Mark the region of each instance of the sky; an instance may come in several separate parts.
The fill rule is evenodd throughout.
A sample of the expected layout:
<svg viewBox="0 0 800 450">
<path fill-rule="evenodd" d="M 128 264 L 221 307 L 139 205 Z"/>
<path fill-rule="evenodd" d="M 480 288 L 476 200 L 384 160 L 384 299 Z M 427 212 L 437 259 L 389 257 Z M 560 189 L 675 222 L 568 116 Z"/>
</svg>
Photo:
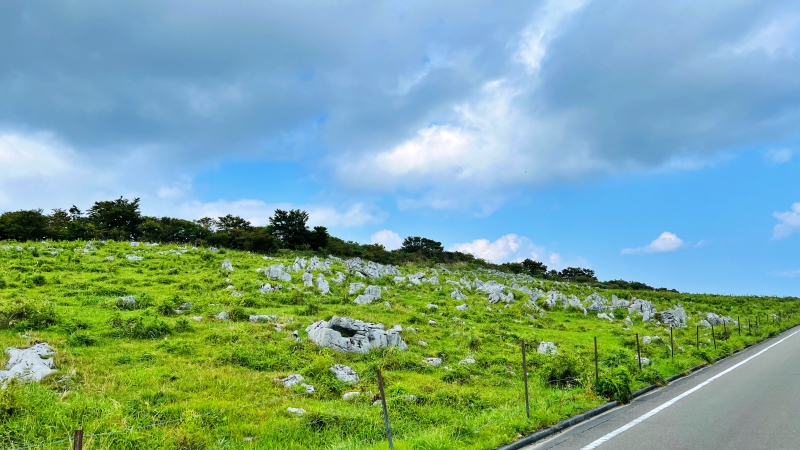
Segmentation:
<svg viewBox="0 0 800 450">
<path fill-rule="evenodd" d="M 554 0 L 546 1 L 330 1 L 98 1 L 42 3 L 13 0 L 0 3 L 0 211 L 92 205 L 97 200 L 140 197 L 143 214 L 191 219 L 231 213 L 265 225 L 275 208 L 308 210 L 311 224 L 327 226 L 335 237 L 397 248 L 406 236 L 422 236 L 441 241 L 445 247 L 499 263 L 533 258 L 555 269 L 573 266 L 591 268 L 601 280 L 622 279 L 689 292 L 800 296 L 800 36 L 800 5 L 795 1 L 732 0 L 703 2 Z"/>
</svg>

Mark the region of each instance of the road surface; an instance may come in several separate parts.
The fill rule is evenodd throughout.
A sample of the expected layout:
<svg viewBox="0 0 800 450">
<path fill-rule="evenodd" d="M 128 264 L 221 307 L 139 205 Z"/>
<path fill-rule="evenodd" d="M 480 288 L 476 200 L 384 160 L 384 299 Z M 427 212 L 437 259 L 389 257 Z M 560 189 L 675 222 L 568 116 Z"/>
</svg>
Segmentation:
<svg viewBox="0 0 800 450">
<path fill-rule="evenodd" d="M 725 449 L 800 449 L 800 329 L 794 328 L 701 371 L 675 382 L 669 386 L 634 400 L 630 405 L 615 409 L 542 442 L 527 447 L 523 450 L 631 450 L 668 449 L 672 450 Z"/>
</svg>

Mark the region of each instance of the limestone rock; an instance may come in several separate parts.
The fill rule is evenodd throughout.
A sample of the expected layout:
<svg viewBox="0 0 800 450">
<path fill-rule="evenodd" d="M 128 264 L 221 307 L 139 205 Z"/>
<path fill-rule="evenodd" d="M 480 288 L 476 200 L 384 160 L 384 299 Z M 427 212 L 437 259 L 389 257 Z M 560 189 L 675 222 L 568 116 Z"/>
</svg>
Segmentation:
<svg viewBox="0 0 800 450">
<path fill-rule="evenodd" d="M 429 346 L 428 345 L 428 343 L 426 341 L 420 340 L 418 341 L 418 345 L 425 347 Z"/>
<path fill-rule="evenodd" d="M 400 336 L 400 331 L 395 327 L 387 331 L 383 330 L 383 325 L 365 322 L 346 317 L 333 316 L 330 321 L 318 321 L 306 328 L 310 340 L 320 346 L 328 347 L 338 351 L 358 353 L 366 353 L 373 348 L 397 347 L 403 350 L 407 350 L 407 346 Z"/>
<path fill-rule="evenodd" d="M 640 361 L 641 361 L 642 366 L 650 365 L 650 361 L 649 359 L 645 357 L 641 357 Z"/>
<path fill-rule="evenodd" d="M 596 292 L 594 292 L 587 297 L 585 301 L 588 305 L 587 310 L 592 311 L 601 311 L 607 308 L 608 301 Z"/>
<path fill-rule="evenodd" d="M 353 391 L 355 392 L 347 392 L 343 394 L 342 399 L 346 401 L 357 398 L 361 395 L 361 393 L 357 391 Z"/>
<path fill-rule="evenodd" d="M 613 318 L 608 315 L 610 314 L 604 313 L 600 313 L 596 316 L 600 319 L 605 319 L 611 322 L 613 322 Z"/>
<path fill-rule="evenodd" d="M 304 272 L 301 278 L 303 282 L 304 287 L 311 287 L 313 284 L 313 276 L 312 274 L 308 272 Z"/>
<path fill-rule="evenodd" d="M 643 336 L 642 341 L 643 344 L 649 344 L 652 342 L 652 338 L 649 336 Z"/>
<path fill-rule="evenodd" d="M 557 348 L 553 342 L 541 342 L 537 348 L 537 353 L 542 354 L 548 355 L 553 355 L 557 354 Z"/>
<path fill-rule="evenodd" d="M 130 295 L 126 296 L 120 297 L 117 300 L 117 307 L 124 309 L 134 309 L 136 306 L 136 302 L 134 297 Z"/>
<path fill-rule="evenodd" d="M 327 295 L 330 291 L 330 287 L 329 283 L 325 280 L 324 276 L 320 273 L 317 277 L 316 282 L 317 287 L 322 295 Z"/>
<path fill-rule="evenodd" d="M 455 290 L 451 292 L 450 297 L 456 300 L 463 300 L 467 299 L 467 296 L 462 293 L 459 289 L 455 289 Z"/>
<path fill-rule="evenodd" d="M 280 264 L 269 266 L 265 272 L 265 273 L 270 279 L 275 280 L 280 280 L 286 282 L 291 281 L 291 277 L 284 269 L 284 265 Z"/>
<path fill-rule="evenodd" d="M 459 364 L 462 365 L 475 364 L 476 362 L 477 361 L 473 358 L 471 357 L 467 357 L 459 361 Z"/>
<path fill-rule="evenodd" d="M 229 320 L 229 315 L 227 312 L 223 311 L 218 314 L 215 317 L 220 320 Z"/>
<path fill-rule="evenodd" d="M 660 315 L 661 317 L 661 321 L 664 325 L 676 328 L 686 327 L 687 316 L 686 312 L 683 307 L 678 305 L 669 310 L 662 311 Z"/>
<path fill-rule="evenodd" d="M 359 381 L 359 377 L 357 373 L 351 368 L 347 366 L 339 364 L 336 364 L 330 368 L 330 371 L 333 372 L 337 379 L 342 382 L 347 383 L 356 383 Z"/>
<path fill-rule="evenodd" d="M 464 304 L 456 306 L 456 309 L 459 311 L 464 311 L 468 309 L 470 307 L 466 304 Z"/>
<path fill-rule="evenodd" d="M 427 309 L 432 310 L 438 310 L 438 305 L 432 304 L 428 304 L 427 307 Z"/>
<path fill-rule="evenodd" d="M 282 384 L 287 388 L 292 387 L 303 382 L 305 378 L 299 374 L 293 374 L 281 379 L 275 379 Z"/>
<path fill-rule="evenodd" d="M 268 322 L 272 322 L 276 320 L 277 320 L 277 316 L 273 315 L 250 315 L 249 318 L 249 322 L 254 323 L 263 322 L 267 321 Z"/>
<path fill-rule="evenodd" d="M 706 328 L 709 328 L 711 325 L 707 320 L 703 319 L 704 320 L 700 320 L 698 323 L 699 326 L 702 326 Z"/>
<path fill-rule="evenodd" d="M 234 271 L 234 269 L 230 260 L 226 259 L 222 262 L 222 268 L 223 270 Z"/>
<path fill-rule="evenodd" d="M 129 255 L 125 257 L 130 261 L 139 261 L 143 260 L 143 257 L 135 255 Z"/>
<path fill-rule="evenodd" d="M 13 378 L 25 381 L 32 381 L 36 382 L 40 381 L 47 376 L 56 372 L 54 365 L 52 356 L 56 352 L 46 343 L 39 343 L 31 347 L 23 349 L 15 348 L 6 348 L 5 353 L 9 356 L 9 360 L 5 365 L 4 370 L 0 371 L 0 389 L 5 388 L 7 382 Z"/>
<path fill-rule="evenodd" d="M 642 320 L 646 322 L 651 320 L 654 316 L 656 312 L 655 308 L 651 302 L 641 299 L 636 298 L 634 297 L 627 311 L 631 314 L 637 312 L 642 315 Z"/>
<path fill-rule="evenodd" d="M 428 323 L 430 325 L 435 325 L 438 323 L 434 320 L 429 320 Z"/>
<path fill-rule="evenodd" d="M 612 308 L 627 308 L 630 306 L 630 302 L 626 300 L 622 300 L 617 297 L 616 295 L 612 295 L 612 299 L 611 304 Z"/>
<path fill-rule="evenodd" d="M 298 416 L 302 416 L 306 414 L 308 412 L 302 408 L 287 407 L 287 411 L 288 413 L 293 414 Z"/>
<path fill-rule="evenodd" d="M 345 280 L 345 276 L 342 272 L 338 272 L 337 270 L 336 275 L 332 280 L 334 283 L 339 284 L 343 283 Z"/>
<path fill-rule="evenodd" d="M 442 360 L 440 358 L 430 357 L 429 358 L 425 358 L 424 362 L 431 366 L 436 367 L 440 366 L 442 364 Z"/>
<path fill-rule="evenodd" d="M 350 283 L 349 288 L 349 295 L 352 295 L 364 288 L 365 284 L 360 282 L 356 282 L 354 283 Z"/>
</svg>

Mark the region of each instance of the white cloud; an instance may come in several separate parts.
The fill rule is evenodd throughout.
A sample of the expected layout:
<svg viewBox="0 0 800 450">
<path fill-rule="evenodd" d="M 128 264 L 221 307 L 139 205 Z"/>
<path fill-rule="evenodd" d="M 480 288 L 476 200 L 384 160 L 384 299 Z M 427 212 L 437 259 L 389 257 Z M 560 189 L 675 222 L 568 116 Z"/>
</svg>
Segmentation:
<svg viewBox="0 0 800 450">
<path fill-rule="evenodd" d="M 516 61 L 522 63 L 532 74 L 540 69 L 542 59 L 546 56 L 549 42 L 557 36 L 562 25 L 576 12 L 583 8 L 590 1 L 586 0 L 549 0 L 540 11 L 540 17 L 536 20 L 524 31 L 515 57 Z"/>
<path fill-rule="evenodd" d="M 642 247 L 632 248 L 626 248 L 621 251 L 621 254 L 652 253 L 659 253 L 675 251 L 684 245 L 684 241 L 682 240 L 676 235 L 670 232 L 663 232 L 660 236 L 647 245 Z"/>
<path fill-rule="evenodd" d="M 492 242 L 487 239 L 477 239 L 469 243 L 461 243 L 455 244 L 450 247 L 450 251 L 456 251 L 472 254 L 479 258 L 496 263 L 514 261 L 518 262 L 528 258 L 535 260 L 539 259 L 545 252 L 543 248 L 534 244 L 529 238 L 512 234 L 507 234 Z"/>
<path fill-rule="evenodd" d="M 371 244 L 380 244 L 384 246 L 387 250 L 394 250 L 399 248 L 402 246 L 403 238 L 397 233 L 388 229 L 384 229 L 375 233 L 371 235 L 370 240 Z"/>
<path fill-rule="evenodd" d="M 800 269 L 795 270 L 782 271 L 775 273 L 776 276 L 781 277 L 793 278 L 800 277 Z"/>
<path fill-rule="evenodd" d="M 800 232 L 800 202 L 796 202 L 792 206 L 790 211 L 782 212 L 774 212 L 773 215 L 779 222 L 773 229 L 773 239 L 780 239 L 785 238 L 795 233 Z"/>
<path fill-rule="evenodd" d="M 351 227 L 380 222 L 385 216 L 381 213 L 373 213 L 362 203 L 354 204 L 344 211 L 340 211 L 330 206 L 318 205 L 294 205 L 286 203 L 269 204 L 260 200 L 250 199 L 242 199 L 234 201 L 222 200 L 204 203 L 197 201 L 186 202 L 178 207 L 181 217 L 196 219 L 203 217 L 217 217 L 229 214 L 239 216 L 258 226 L 266 225 L 276 209 L 303 209 L 309 213 L 309 225 L 314 226 L 319 225 L 329 227 Z"/>
<path fill-rule="evenodd" d="M 785 163 L 791 160 L 793 156 L 793 151 L 789 149 L 771 149 L 766 153 L 765 157 L 770 161 L 774 163 L 779 164 Z"/>
</svg>

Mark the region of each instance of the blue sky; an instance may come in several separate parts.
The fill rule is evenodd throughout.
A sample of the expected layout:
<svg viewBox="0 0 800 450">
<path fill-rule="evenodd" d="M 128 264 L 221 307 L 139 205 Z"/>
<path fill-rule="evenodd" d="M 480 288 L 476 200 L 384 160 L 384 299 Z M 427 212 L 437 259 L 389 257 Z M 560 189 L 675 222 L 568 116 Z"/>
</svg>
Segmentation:
<svg viewBox="0 0 800 450">
<path fill-rule="evenodd" d="M 338 237 L 394 247 L 406 235 L 422 235 L 499 263 L 533 257 L 556 269 L 574 265 L 593 268 L 601 279 L 625 279 L 692 292 L 798 295 L 800 288 L 800 51 L 800 6 L 790 1 L 653 2 L 569 0 L 533 2 L 354 2 L 231 2 L 145 1 L 127 4 L 92 1 L 45 6 L 25 1 L 0 4 L 0 138 L 0 210 L 81 206 L 116 196 L 141 197 L 144 213 L 194 218 L 232 213 L 263 225 L 275 208 L 303 208 Z"/>
</svg>

